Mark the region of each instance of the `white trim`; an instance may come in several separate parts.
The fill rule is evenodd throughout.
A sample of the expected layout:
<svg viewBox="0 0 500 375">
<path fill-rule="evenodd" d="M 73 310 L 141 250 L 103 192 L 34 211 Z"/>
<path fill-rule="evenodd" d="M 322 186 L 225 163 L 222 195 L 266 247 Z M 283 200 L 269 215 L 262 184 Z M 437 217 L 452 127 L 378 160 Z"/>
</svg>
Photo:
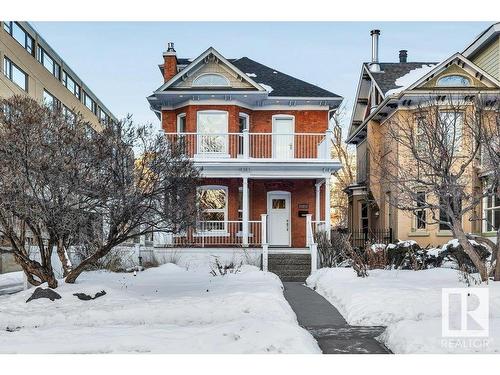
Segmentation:
<svg viewBox="0 0 500 375">
<path fill-rule="evenodd" d="M 239 118 L 241 117 L 246 119 L 246 125 L 245 129 L 249 131 L 250 129 L 250 115 L 244 112 L 239 112 L 238 117 L 238 126 L 239 124 Z"/>
<path fill-rule="evenodd" d="M 222 100 L 218 99 L 196 100 L 189 99 L 176 105 L 165 106 L 161 106 L 160 110 L 175 110 L 189 105 L 210 106 L 217 106 L 236 105 L 242 108 L 254 111 L 285 110 L 284 111 L 308 110 L 311 111 L 329 111 L 329 105 L 299 104 L 292 106 L 288 105 L 268 104 L 265 103 L 261 106 L 253 106 L 238 100 Z M 186 95 L 187 97 L 191 97 L 193 95 Z M 314 100 L 318 102 L 322 100 Z"/>
<path fill-rule="evenodd" d="M 288 233 L 289 237 L 288 241 L 288 245 L 271 245 L 269 246 L 286 247 L 291 247 L 292 243 L 291 233 L 292 233 L 291 213 L 292 209 L 291 204 L 292 201 L 291 196 L 291 192 L 279 190 L 274 190 L 276 191 L 268 191 L 266 196 L 267 204 L 267 210 L 266 212 L 268 216 L 267 222 L 269 226 L 270 218 L 271 218 L 270 211 L 271 204 L 270 203 L 270 196 L 271 194 L 275 194 L 279 195 L 280 194 L 285 196 L 286 194 L 286 198 L 288 202 Z M 269 243 L 269 239 L 267 242 Z"/>
</svg>

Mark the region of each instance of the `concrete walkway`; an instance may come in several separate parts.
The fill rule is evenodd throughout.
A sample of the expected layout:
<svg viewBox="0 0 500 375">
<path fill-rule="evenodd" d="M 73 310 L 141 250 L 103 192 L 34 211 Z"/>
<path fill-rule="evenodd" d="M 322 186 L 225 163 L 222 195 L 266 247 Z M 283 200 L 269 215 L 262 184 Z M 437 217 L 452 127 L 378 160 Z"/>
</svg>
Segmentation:
<svg viewBox="0 0 500 375">
<path fill-rule="evenodd" d="M 391 353 L 386 347 L 374 339 L 384 331 L 385 327 L 372 327 L 350 326 L 334 306 L 323 297 L 300 282 L 284 282 L 284 296 L 296 314 L 299 324 L 310 332 L 317 341 L 319 346 L 325 354 L 352 354 Z"/>
</svg>

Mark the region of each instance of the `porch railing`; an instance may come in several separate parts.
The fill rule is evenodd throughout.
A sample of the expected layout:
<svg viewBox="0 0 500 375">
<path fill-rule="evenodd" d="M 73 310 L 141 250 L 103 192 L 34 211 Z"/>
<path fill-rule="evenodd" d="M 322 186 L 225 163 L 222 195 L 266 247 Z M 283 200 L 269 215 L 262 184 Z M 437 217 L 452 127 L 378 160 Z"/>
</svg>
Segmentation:
<svg viewBox="0 0 500 375">
<path fill-rule="evenodd" d="M 173 142 L 180 142 L 183 146 L 188 157 L 196 159 L 217 158 L 232 158 L 275 159 L 285 160 L 294 159 L 331 159 L 331 142 L 332 132 L 329 130 L 324 133 L 251 133 L 247 131 L 240 133 L 165 133 L 166 138 Z"/>
<path fill-rule="evenodd" d="M 372 244 L 388 244 L 394 241 L 392 228 L 383 228 L 381 229 L 352 229 L 349 231 L 351 244 L 354 247 L 364 247 L 367 243 Z"/>
<path fill-rule="evenodd" d="M 243 221 L 198 221 L 195 228 L 189 228 L 186 232 L 171 236 L 168 245 L 176 247 L 211 247 L 218 246 L 222 247 L 233 246 L 244 246 L 243 227 Z M 248 246 L 255 247 L 260 247 L 262 244 L 262 222 L 256 220 L 248 221 Z"/>
</svg>

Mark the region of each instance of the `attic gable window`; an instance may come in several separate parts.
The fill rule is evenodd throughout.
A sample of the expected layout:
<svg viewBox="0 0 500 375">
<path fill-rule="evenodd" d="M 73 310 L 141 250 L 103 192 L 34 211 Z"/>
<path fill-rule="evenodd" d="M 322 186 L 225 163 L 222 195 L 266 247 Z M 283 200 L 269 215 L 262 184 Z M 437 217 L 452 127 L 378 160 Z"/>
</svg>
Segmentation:
<svg viewBox="0 0 500 375">
<path fill-rule="evenodd" d="M 197 77 L 193 82 L 193 86 L 202 87 L 226 87 L 230 85 L 230 84 L 229 80 L 225 77 L 219 74 L 215 74 L 211 73 L 209 74 L 203 74 Z"/>
<path fill-rule="evenodd" d="M 453 87 L 459 87 L 470 86 L 470 81 L 467 77 L 459 75 L 451 75 L 440 78 L 437 83 L 438 86 Z"/>
</svg>

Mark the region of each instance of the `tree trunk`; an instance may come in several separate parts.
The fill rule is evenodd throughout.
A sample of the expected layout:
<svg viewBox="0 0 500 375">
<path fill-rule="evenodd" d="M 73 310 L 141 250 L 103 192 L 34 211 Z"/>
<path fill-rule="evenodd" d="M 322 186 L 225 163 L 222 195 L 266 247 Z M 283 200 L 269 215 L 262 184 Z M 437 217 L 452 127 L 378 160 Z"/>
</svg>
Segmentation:
<svg viewBox="0 0 500 375">
<path fill-rule="evenodd" d="M 63 270 L 63 277 L 66 277 L 71 271 L 73 267 L 68 255 L 65 247 L 62 240 L 60 238 L 57 243 L 57 253 L 60 260 L 62 264 Z"/>
<path fill-rule="evenodd" d="M 84 260 L 77 266 L 71 270 L 65 278 L 65 283 L 74 283 L 80 274 L 91 264 L 107 254 L 111 250 L 113 246 L 111 245 L 107 245 L 102 247 L 97 251 L 89 257 Z"/>
<path fill-rule="evenodd" d="M 477 269 L 480 275 L 482 283 L 488 280 L 488 274 L 486 264 L 482 261 L 470 242 L 466 236 L 465 232 L 462 229 L 460 224 L 452 226 L 453 230 L 452 231 L 464 251 L 469 257 L 474 265 Z"/>
<path fill-rule="evenodd" d="M 29 261 L 21 260 L 17 256 L 18 263 L 22 268 L 24 272 L 27 277 L 29 283 L 32 285 L 38 286 L 46 282 L 51 289 L 57 288 L 58 284 L 57 280 L 54 274 L 52 269 L 48 270 L 43 267 L 37 262 L 30 260 Z M 38 280 L 34 278 L 37 276 Z"/>
</svg>

